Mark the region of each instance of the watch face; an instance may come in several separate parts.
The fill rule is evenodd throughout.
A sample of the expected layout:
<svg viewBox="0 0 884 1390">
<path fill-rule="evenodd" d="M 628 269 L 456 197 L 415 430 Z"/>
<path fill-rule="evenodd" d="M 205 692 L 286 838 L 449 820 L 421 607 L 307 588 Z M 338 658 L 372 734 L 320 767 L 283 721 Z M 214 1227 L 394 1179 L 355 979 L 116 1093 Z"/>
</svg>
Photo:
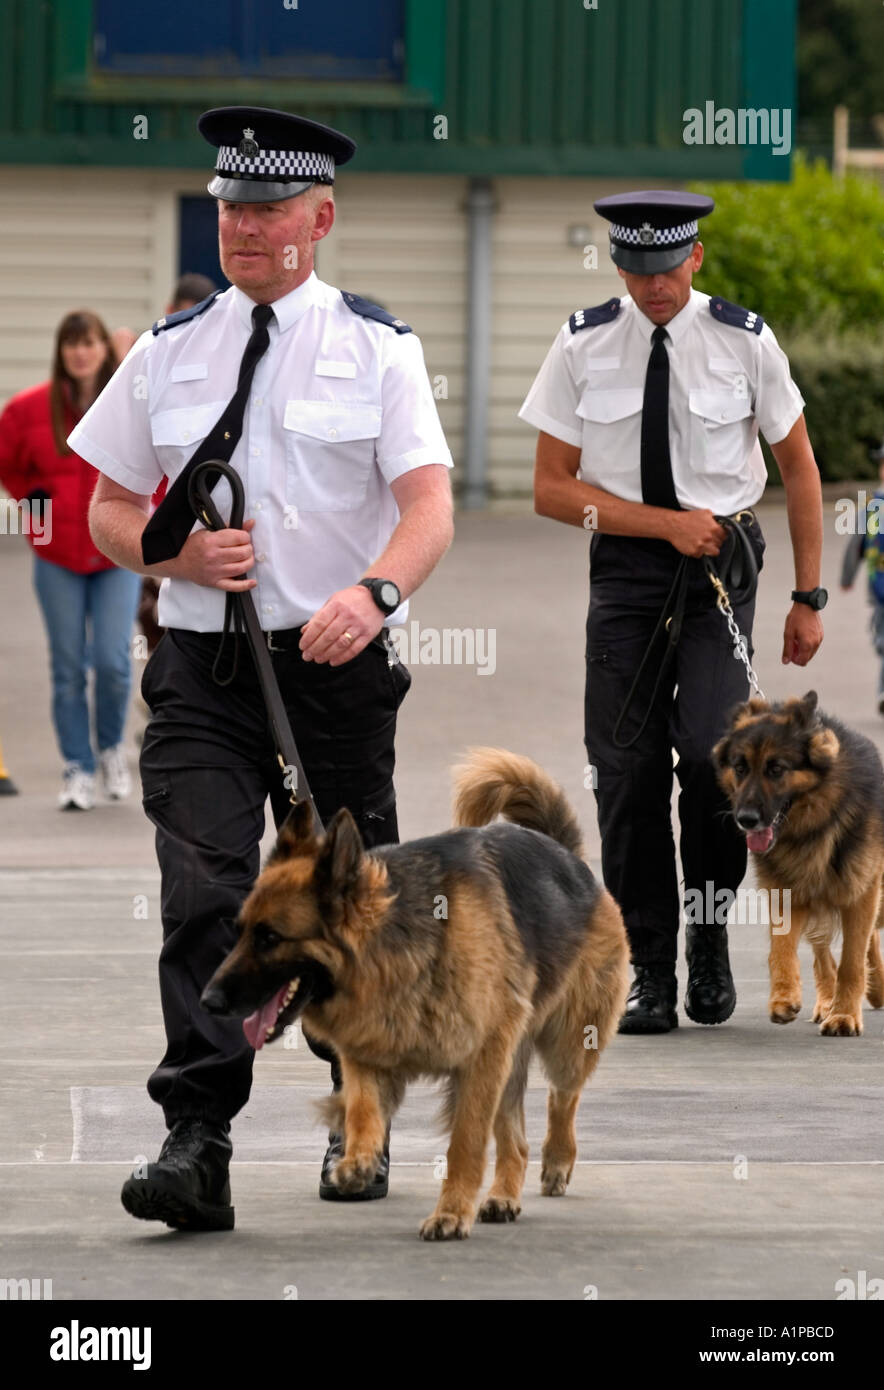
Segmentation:
<svg viewBox="0 0 884 1390">
<path fill-rule="evenodd" d="M 816 600 L 815 607 L 817 611 L 822 610 L 826 606 L 828 599 L 828 593 L 826 589 L 822 588 L 818 588 L 816 591 Z"/>
<path fill-rule="evenodd" d="M 400 598 L 399 590 L 396 585 L 389 581 L 385 581 L 381 586 L 379 591 L 382 604 L 386 607 L 392 610 L 399 606 Z"/>
</svg>

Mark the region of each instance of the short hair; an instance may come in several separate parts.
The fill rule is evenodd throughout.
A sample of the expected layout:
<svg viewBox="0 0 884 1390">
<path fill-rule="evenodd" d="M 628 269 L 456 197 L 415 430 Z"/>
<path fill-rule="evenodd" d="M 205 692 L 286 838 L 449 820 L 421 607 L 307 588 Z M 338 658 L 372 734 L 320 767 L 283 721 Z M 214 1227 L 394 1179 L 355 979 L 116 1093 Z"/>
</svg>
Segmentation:
<svg viewBox="0 0 884 1390">
<path fill-rule="evenodd" d="M 175 286 L 168 312 L 176 312 L 186 307 L 200 302 L 216 291 L 217 287 L 210 277 L 199 273 L 189 272 L 182 275 Z"/>
</svg>

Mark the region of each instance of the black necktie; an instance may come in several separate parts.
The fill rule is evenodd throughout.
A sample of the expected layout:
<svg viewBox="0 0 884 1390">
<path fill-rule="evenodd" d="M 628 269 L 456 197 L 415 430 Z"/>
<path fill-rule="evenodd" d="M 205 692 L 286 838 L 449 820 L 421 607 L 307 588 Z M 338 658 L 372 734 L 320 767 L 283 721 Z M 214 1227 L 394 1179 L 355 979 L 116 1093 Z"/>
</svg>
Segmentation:
<svg viewBox="0 0 884 1390">
<path fill-rule="evenodd" d="M 664 326 L 657 326 L 652 335 L 653 346 L 648 363 L 644 393 L 641 429 L 641 475 L 642 497 L 645 504 L 674 509 L 681 509 L 676 496 L 672 473 L 669 439 L 669 361 L 665 341 L 668 335 Z"/>
<path fill-rule="evenodd" d="M 236 392 L 216 423 L 175 480 L 142 533 L 142 551 L 145 564 L 154 564 L 177 556 L 192 530 L 195 518 L 188 499 L 188 481 L 198 463 L 211 459 L 229 461 L 242 433 L 245 409 L 256 365 L 269 346 L 268 324 L 274 316 L 270 305 L 256 305 L 252 312 L 253 329 L 241 361 Z"/>
</svg>

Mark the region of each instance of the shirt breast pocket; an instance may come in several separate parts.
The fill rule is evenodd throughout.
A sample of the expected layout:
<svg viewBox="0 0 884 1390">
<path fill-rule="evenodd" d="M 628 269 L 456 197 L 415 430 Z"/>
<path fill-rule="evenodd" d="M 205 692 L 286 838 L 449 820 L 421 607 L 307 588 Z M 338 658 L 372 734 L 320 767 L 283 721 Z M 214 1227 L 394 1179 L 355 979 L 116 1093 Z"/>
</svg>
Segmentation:
<svg viewBox="0 0 884 1390">
<path fill-rule="evenodd" d="M 691 465 L 696 471 L 703 474 L 739 475 L 744 470 L 754 443 L 754 432 L 752 428 L 752 402 L 747 395 L 704 389 L 692 389 L 689 393 Z"/>
<path fill-rule="evenodd" d="M 382 412 L 379 405 L 290 399 L 285 406 L 284 425 L 286 468 L 286 500 L 303 512 L 324 512 L 354 510 L 364 501 L 375 460 L 376 441 L 381 431 Z"/>
<path fill-rule="evenodd" d="M 226 400 L 156 412 L 150 420 L 152 442 L 158 459 L 167 474 L 174 478 L 221 416 L 226 406 Z"/>
<path fill-rule="evenodd" d="M 640 440 L 640 426 L 644 392 L 642 388 L 597 389 L 590 386 L 583 391 L 575 412 L 583 420 L 583 456 L 581 462 L 581 474 L 588 479 L 590 475 L 602 487 L 604 473 L 621 472 L 634 468 L 638 455 L 633 445 Z"/>
</svg>

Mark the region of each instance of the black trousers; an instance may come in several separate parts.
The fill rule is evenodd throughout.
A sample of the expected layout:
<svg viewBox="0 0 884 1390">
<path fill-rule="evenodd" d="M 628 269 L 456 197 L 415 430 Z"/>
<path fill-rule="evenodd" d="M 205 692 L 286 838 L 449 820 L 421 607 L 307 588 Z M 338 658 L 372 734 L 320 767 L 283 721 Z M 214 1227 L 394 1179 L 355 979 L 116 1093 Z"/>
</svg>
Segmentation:
<svg viewBox="0 0 884 1390">
<path fill-rule="evenodd" d="M 735 658 L 725 619 L 714 605 L 714 593 L 700 561 L 691 562 L 685 619 L 675 655 L 666 668 L 644 732 L 629 749 L 615 747 L 613 732 L 663 607 L 680 555 L 668 542 L 597 534 L 592 540 L 586 654 L 585 744 L 595 777 L 604 882 L 622 909 L 635 964 L 675 965 L 681 908 L 671 816 L 673 748 L 678 756 L 680 848 L 684 890 L 737 889 L 746 871 L 747 850 L 717 783 L 709 754 L 724 730 L 730 710 L 749 695 L 748 677 L 743 663 Z M 661 663 L 653 659 L 618 733 L 626 740 L 640 727 Z M 750 638 L 754 611 L 754 599 L 733 610 L 740 630 Z M 752 534 L 760 569 L 765 541 L 756 522 Z"/>
<path fill-rule="evenodd" d="M 186 1114 L 227 1122 L 243 1107 L 250 1093 L 254 1052 L 244 1037 L 241 1021 L 212 1018 L 198 1002 L 208 979 L 238 939 L 233 921 L 259 870 L 259 849 L 268 794 L 277 827 L 290 809 L 250 653 L 243 640 L 235 680 L 223 688 L 211 676 L 220 636 L 169 629 L 146 664 L 141 691 L 151 711 L 140 758 L 144 809 L 156 828 L 156 849 L 162 876 L 163 943 L 159 964 L 160 989 L 167 1041 L 167 1052 L 147 1083 L 151 1098 L 162 1106 L 169 1126 Z M 303 661 L 296 640 L 272 659 L 309 784 L 324 823 L 342 806 L 350 807 L 367 846 L 398 841 L 393 775 L 396 716 L 412 679 L 402 664 L 389 665 L 383 634 L 350 662 L 338 667 Z"/>
</svg>

